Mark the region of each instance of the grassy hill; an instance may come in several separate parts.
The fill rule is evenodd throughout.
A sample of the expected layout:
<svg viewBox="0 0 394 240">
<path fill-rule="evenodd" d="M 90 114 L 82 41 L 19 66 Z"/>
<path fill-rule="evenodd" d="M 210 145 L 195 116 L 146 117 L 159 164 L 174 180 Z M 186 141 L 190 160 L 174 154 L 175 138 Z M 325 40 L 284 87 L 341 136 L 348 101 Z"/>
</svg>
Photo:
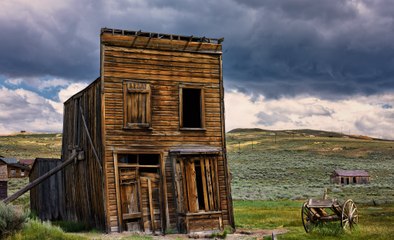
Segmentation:
<svg viewBox="0 0 394 240">
<path fill-rule="evenodd" d="M 14 157 L 20 159 L 34 159 L 38 157 L 49 158 L 59 158 L 61 154 L 61 148 L 62 134 L 18 134 L 16 135 L 4 136 L 0 136 L 0 155 L 6 157 Z"/>
<path fill-rule="evenodd" d="M 299 130 L 273 131 L 258 129 L 236 129 L 227 134 L 228 159 L 232 175 L 233 197 L 237 199 L 247 199 L 252 200 L 261 199 L 265 200 L 288 199 L 305 199 L 311 197 L 320 197 L 327 187 L 330 195 L 339 198 L 352 198 L 358 202 L 389 202 L 394 200 L 394 141 L 384 141 L 362 136 L 353 136 L 330 132 L 311 130 Z M 368 171 L 372 177 L 371 184 L 363 185 L 354 185 L 344 186 L 331 184 L 329 176 L 336 169 L 363 169 Z"/>
</svg>

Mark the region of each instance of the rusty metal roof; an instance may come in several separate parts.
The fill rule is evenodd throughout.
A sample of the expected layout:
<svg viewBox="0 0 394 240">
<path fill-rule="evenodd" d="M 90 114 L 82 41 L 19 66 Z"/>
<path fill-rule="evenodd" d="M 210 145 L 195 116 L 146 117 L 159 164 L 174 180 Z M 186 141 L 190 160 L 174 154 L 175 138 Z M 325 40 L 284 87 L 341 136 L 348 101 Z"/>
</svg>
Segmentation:
<svg viewBox="0 0 394 240">
<path fill-rule="evenodd" d="M 357 176 L 364 177 L 368 177 L 370 176 L 368 172 L 364 170 L 335 170 L 334 173 L 335 174 L 339 176 L 352 177 Z"/>
</svg>

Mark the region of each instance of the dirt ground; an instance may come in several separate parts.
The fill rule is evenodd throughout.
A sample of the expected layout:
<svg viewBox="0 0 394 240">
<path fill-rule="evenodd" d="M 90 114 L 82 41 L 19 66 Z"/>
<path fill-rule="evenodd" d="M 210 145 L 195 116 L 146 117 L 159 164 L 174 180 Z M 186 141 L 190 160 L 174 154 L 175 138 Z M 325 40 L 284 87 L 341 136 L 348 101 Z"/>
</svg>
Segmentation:
<svg viewBox="0 0 394 240">
<path fill-rule="evenodd" d="M 283 228 L 278 229 L 270 230 L 264 230 L 256 229 L 258 230 L 242 229 L 237 229 L 236 233 L 227 234 L 225 240 L 250 240 L 252 239 L 257 240 L 261 240 L 268 236 L 283 234 L 287 232 L 287 230 Z M 214 237 L 209 233 L 195 233 L 191 234 L 176 234 L 158 235 L 154 235 L 152 239 L 159 240 L 166 240 L 197 239 L 221 239 L 218 237 Z M 126 233 L 118 233 L 120 234 L 115 233 L 115 234 L 104 235 L 91 237 L 91 239 L 101 239 L 105 240 L 113 239 L 118 240 L 125 238 L 136 234 Z M 144 234 L 140 234 L 140 236 L 144 236 Z M 148 236 L 153 236 L 149 234 Z"/>
</svg>

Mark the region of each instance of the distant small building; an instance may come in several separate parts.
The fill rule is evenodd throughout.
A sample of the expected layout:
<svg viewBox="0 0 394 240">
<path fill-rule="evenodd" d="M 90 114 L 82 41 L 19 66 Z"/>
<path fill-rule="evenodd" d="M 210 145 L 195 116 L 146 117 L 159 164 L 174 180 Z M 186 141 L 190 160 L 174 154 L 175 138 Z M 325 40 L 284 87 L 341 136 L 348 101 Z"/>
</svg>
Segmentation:
<svg viewBox="0 0 394 240">
<path fill-rule="evenodd" d="M 19 163 L 23 165 L 28 166 L 31 168 L 34 163 L 35 160 L 33 159 L 21 159 L 20 158 Z"/>
<path fill-rule="evenodd" d="M 30 169 L 30 167 L 19 163 L 17 159 L 15 158 L 8 158 L 2 157 L 4 158 L 0 158 L 0 159 L 7 167 L 8 178 L 21 178 L 28 177 Z"/>
<path fill-rule="evenodd" d="M 368 172 L 364 170 L 335 170 L 331 175 L 331 182 L 333 183 L 346 185 L 349 184 L 366 184 L 370 182 L 370 176 Z"/>
</svg>

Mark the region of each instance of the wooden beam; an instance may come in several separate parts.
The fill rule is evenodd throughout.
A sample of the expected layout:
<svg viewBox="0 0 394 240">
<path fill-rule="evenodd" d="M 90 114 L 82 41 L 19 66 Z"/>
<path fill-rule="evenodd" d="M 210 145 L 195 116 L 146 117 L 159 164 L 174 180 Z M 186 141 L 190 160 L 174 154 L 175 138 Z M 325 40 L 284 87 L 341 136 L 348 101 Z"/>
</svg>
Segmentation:
<svg viewBox="0 0 394 240">
<path fill-rule="evenodd" d="M 155 224 L 154 209 L 152 197 L 152 191 L 151 180 L 148 176 L 147 180 L 148 186 L 148 190 L 149 206 L 150 212 L 151 224 L 152 232 L 155 233 Z"/>
<path fill-rule="evenodd" d="M 90 143 L 97 162 L 101 173 L 102 173 L 102 170 L 101 161 L 97 153 L 96 149 L 94 145 L 88 129 L 85 118 L 83 114 L 83 111 L 81 106 L 79 106 L 79 108 L 83 122 L 84 128 L 88 138 L 89 142 Z"/>
<path fill-rule="evenodd" d="M 78 153 L 77 151 L 76 151 L 72 153 L 71 157 L 58 166 L 52 169 L 45 174 L 38 178 L 33 181 L 12 195 L 2 201 L 6 204 L 7 204 L 13 201 L 19 197 L 23 194 L 42 182 L 54 174 L 61 170 L 68 165 L 73 162 L 76 157 L 77 157 Z"/>
</svg>

